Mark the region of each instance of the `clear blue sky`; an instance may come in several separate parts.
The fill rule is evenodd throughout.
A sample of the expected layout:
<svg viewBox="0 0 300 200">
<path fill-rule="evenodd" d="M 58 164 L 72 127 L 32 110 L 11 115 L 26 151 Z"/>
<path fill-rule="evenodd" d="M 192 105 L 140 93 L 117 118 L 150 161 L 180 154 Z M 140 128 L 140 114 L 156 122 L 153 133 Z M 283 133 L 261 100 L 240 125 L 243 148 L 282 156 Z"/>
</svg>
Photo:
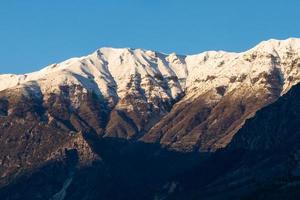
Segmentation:
<svg viewBox="0 0 300 200">
<path fill-rule="evenodd" d="M 88 54 L 103 46 L 142 48 L 155 50 L 168 53 L 175 52 L 182 54 L 192 54 L 208 50 L 243 51 L 253 46 L 262 40 L 273 38 L 284 39 L 290 37 L 300 37 L 300 0 L 294 0 L 50 0 L 0 0 L 0 73 L 21 73 L 33 71 L 52 63 L 62 61 L 68 58 Z"/>
</svg>

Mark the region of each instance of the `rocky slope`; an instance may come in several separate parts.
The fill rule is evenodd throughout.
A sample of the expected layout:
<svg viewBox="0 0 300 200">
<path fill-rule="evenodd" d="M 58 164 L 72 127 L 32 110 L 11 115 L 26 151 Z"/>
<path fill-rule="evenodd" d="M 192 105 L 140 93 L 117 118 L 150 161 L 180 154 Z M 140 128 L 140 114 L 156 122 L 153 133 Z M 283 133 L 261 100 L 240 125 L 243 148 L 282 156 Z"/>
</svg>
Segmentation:
<svg viewBox="0 0 300 200">
<path fill-rule="evenodd" d="M 132 188 L 139 188 L 139 195 L 151 196 L 167 181 L 182 171 L 192 168 L 199 158 L 205 160 L 210 153 L 234 143 L 232 139 L 248 118 L 253 117 L 258 110 L 275 101 L 300 80 L 300 39 L 272 40 L 263 42 L 248 51 L 240 53 L 232 53 L 211 51 L 189 56 L 184 56 L 173 54 L 167 55 L 156 52 L 138 49 L 121 49 L 103 48 L 85 57 L 71 59 L 61 63 L 51 65 L 37 72 L 21 75 L 0 75 L 0 125 L 1 129 L 0 140 L 1 147 L 0 158 L 0 184 L 4 196 L 8 199 L 19 199 L 23 196 L 34 197 L 30 199 L 72 199 L 70 195 L 74 194 L 74 199 L 103 197 L 110 199 L 140 199 L 140 196 L 135 197 Z M 113 191 L 120 180 L 124 184 L 120 188 L 125 196 L 116 197 Z M 50 174 L 57 171 L 58 177 L 48 176 L 41 180 L 41 174 Z M 28 188 L 25 183 L 29 181 L 39 183 L 40 188 L 34 185 Z M 83 184 L 86 191 L 80 190 L 75 193 L 77 186 Z M 88 198 L 87 191 L 95 195 Z M 147 183 L 144 188 L 139 182 Z M 177 163 L 175 168 L 169 163 Z M 110 184 L 105 185 L 101 179 Z M 73 192 L 66 194 L 67 189 Z M 125 175 L 131 175 L 131 180 Z"/>
<path fill-rule="evenodd" d="M 246 121 L 245 125 L 239 130 L 227 147 L 216 152 L 210 159 L 206 161 L 205 165 L 201 164 L 188 173 L 175 180 L 177 181 L 177 188 L 182 187 L 181 189 L 168 197 L 168 199 L 215 199 L 283 199 L 287 200 L 292 199 L 298 199 L 300 196 L 300 162 L 299 158 L 300 146 L 300 131 L 299 127 L 300 113 L 300 85 L 298 84 L 276 102 L 258 111 L 254 117 Z"/>
</svg>

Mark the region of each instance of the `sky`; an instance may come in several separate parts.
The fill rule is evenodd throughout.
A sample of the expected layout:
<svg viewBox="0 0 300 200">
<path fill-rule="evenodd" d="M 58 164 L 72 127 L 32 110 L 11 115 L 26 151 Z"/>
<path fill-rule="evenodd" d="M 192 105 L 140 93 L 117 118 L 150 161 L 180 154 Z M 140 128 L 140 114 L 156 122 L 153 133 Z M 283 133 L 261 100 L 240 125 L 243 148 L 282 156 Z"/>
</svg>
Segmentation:
<svg viewBox="0 0 300 200">
<path fill-rule="evenodd" d="M 87 55 L 102 47 L 125 47 L 149 49 L 166 53 L 194 54 L 209 50 L 222 50 L 238 52 L 246 50 L 254 46 L 261 41 L 272 38 L 279 39 L 285 39 L 291 37 L 300 37 L 300 0 L 294 0 L 50 0 L 0 0 L 0 73 L 24 73 L 38 70 L 50 64 L 60 62 L 72 57 Z"/>
</svg>

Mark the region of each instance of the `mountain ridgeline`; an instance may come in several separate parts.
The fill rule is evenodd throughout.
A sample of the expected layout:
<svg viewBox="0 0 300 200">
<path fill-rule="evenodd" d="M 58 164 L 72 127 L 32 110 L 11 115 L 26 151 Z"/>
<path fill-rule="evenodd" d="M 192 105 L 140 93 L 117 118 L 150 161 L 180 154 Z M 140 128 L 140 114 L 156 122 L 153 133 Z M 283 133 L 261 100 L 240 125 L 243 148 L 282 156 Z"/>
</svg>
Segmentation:
<svg viewBox="0 0 300 200">
<path fill-rule="evenodd" d="M 300 170 L 300 139 L 298 130 L 300 93 L 300 39 L 292 38 L 285 40 L 274 40 L 264 41 L 248 51 L 240 53 L 230 53 L 222 51 L 212 51 L 186 56 L 173 53 L 169 55 L 142 49 L 124 49 L 102 48 L 87 56 L 68 60 L 61 63 L 51 65 L 39 71 L 22 75 L 6 74 L 0 75 L 0 195 L 1 199 L 47 199 L 52 200 L 75 199 L 156 199 L 260 199 L 294 199 L 300 196 L 299 190 Z"/>
</svg>

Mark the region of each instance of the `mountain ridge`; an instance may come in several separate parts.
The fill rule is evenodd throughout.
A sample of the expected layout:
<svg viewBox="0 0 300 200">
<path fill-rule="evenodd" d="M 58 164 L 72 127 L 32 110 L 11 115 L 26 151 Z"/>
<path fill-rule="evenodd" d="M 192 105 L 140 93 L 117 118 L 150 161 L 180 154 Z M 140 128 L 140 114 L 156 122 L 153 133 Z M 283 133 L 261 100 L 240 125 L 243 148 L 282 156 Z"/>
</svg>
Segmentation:
<svg viewBox="0 0 300 200">
<path fill-rule="evenodd" d="M 107 124 L 103 133 L 105 137 L 135 138 L 147 142 L 157 142 L 174 149 L 188 151 L 199 148 L 203 150 L 215 149 L 224 147 L 246 119 L 254 115 L 257 110 L 274 101 L 300 81 L 300 72 L 297 68 L 300 64 L 300 39 L 291 38 L 286 40 L 269 40 L 260 43 L 248 51 L 237 53 L 230 53 L 222 51 L 210 51 L 188 56 L 168 55 L 148 50 L 136 49 L 127 49 L 101 48 L 90 55 L 78 58 L 73 58 L 57 64 L 53 64 L 39 71 L 22 75 L 0 75 L 0 91 L 12 94 L 16 91 L 26 96 L 35 96 L 43 102 L 48 101 L 52 94 L 59 95 L 63 93 L 62 88 L 72 88 L 72 95 L 67 98 L 73 110 L 80 110 L 81 94 L 93 93 L 106 102 L 109 115 Z M 184 113 L 193 107 L 197 108 L 195 112 Z M 229 110 L 228 104 L 232 106 Z M 216 132 L 218 136 L 213 137 Z M 226 119 L 226 123 L 221 121 Z"/>
<path fill-rule="evenodd" d="M 197 54 L 189 55 L 179 55 L 175 53 L 167 54 L 155 51 L 137 48 L 121 48 L 103 47 L 97 50 L 88 56 L 76 57 L 68 59 L 60 63 L 56 63 L 49 65 L 42 69 L 31 73 L 19 74 L 0 74 L 0 78 L 8 80 L 14 78 L 18 78 L 17 82 L 7 86 L 1 83 L 0 91 L 16 85 L 21 84 L 26 81 L 27 76 L 32 76 L 32 78 L 27 81 L 34 80 L 38 79 L 44 73 L 48 74 L 55 66 L 60 65 L 68 64 L 74 61 L 79 61 L 91 58 L 94 54 L 98 54 L 111 56 L 117 59 L 113 56 L 120 56 L 119 60 L 125 59 L 120 57 L 123 55 L 124 57 L 129 54 L 133 55 L 135 58 L 140 53 L 145 54 L 141 56 L 147 55 L 154 56 L 159 58 L 162 57 L 169 61 L 181 59 L 190 59 L 192 63 L 194 58 L 200 57 L 204 57 L 204 59 L 208 59 L 205 56 L 210 57 L 208 56 L 213 56 L 218 57 L 224 55 L 240 55 L 250 53 L 254 51 L 265 51 L 265 52 L 278 55 L 277 51 L 281 45 L 285 46 L 288 48 L 292 48 L 292 46 L 296 46 L 297 50 L 299 47 L 300 39 L 296 38 L 291 38 L 284 40 L 278 40 L 272 39 L 262 42 L 250 49 L 243 52 L 229 52 L 221 50 L 217 51 L 205 51 Z M 183 67 L 184 69 L 184 63 L 181 63 Z M 114 64 L 119 65 L 118 62 Z M 292 44 L 296 43 L 296 45 Z M 69 67 L 72 68 L 72 66 Z"/>
</svg>

